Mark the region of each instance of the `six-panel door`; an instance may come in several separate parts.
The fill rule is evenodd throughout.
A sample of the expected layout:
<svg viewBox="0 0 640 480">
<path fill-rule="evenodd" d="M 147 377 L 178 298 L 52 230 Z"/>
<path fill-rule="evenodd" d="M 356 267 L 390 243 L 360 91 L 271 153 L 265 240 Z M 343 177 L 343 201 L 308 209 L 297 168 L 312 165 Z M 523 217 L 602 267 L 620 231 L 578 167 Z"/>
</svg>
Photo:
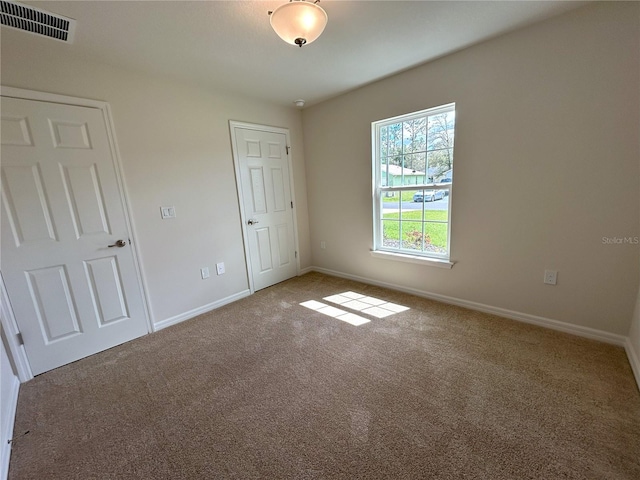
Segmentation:
<svg viewBox="0 0 640 480">
<path fill-rule="evenodd" d="M 242 198 L 247 225 L 247 237 L 254 288 L 258 290 L 295 276 L 297 272 L 292 202 L 286 139 L 285 134 L 234 127 L 241 181 Z"/>
<path fill-rule="evenodd" d="M 136 272 L 122 200 L 102 111 L 98 109 L 2 97 L 2 242 L 1 247 L 2 273 L 33 373 L 38 374 L 148 333 L 141 289 Z M 120 238 L 126 242 L 123 247 L 113 246 Z"/>
</svg>

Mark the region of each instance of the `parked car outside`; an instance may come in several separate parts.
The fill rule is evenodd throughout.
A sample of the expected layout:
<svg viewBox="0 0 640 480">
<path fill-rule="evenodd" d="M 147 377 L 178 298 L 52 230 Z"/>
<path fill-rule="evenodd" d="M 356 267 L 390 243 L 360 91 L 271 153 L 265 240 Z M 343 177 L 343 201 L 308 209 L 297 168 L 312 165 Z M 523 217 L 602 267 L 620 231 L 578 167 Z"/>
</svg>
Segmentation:
<svg viewBox="0 0 640 480">
<path fill-rule="evenodd" d="M 448 177 L 447 177 L 440 180 L 440 183 L 452 183 L 452 178 Z M 449 190 L 445 190 L 444 193 L 445 196 L 448 196 L 449 194 Z"/>
<path fill-rule="evenodd" d="M 415 193 L 413 197 L 413 202 L 431 202 L 442 199 L 444 198 L 445 194 L 444 190 L 426 190 L 420 191 Z"/>
</svg>

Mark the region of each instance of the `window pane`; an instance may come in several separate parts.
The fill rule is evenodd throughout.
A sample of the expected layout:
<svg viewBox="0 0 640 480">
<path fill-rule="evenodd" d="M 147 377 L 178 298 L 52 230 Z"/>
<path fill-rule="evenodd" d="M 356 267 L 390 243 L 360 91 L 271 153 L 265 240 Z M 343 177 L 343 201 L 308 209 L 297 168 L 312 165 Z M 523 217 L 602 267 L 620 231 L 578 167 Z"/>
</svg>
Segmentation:
<svg viewBox="0 0 640 480">
<path fill-rule="evenodd" d="M 401 197 L 401 192 L 387 191 L 382 192 L 381 198 L 382 200 L 382 215 L 384 219 L 385 214 L 395 213 L 398 219 L 399 205 L 399 201 Z"/>
<path fill-rule="evenodd" d="M 428 152 L 427 157 L 428 170 L 430 181 L 434 183 L 438 183 L 445 178 L 452 178 L 453 158 L 453 149 L 448 149 L 444 150 L 439 150 Z"/>
<path fill-rule="evenodd" d="M 425 222 L 425 242 L 424 251 L 430 253 L 447 254 L 447 231 L 448 227 L 447 223 L 435 223 Z"/>
<path fill-rule="evenodd" d="M 379 148 L 379 154 L 381 158 L 385 158 L 388 154 L 387 142 L 388 140 L 388 131 L 387 133 L 388 128 L 385 126 L 380 128 L 379 141 L 380 141 Z"/>
<path fill-rule="evenodd" d="M 403 144 L 404 148 L 403 153 L 410 153 L 414 151 L 412 139 L 413 133 L 413 120 L 409 121 L 403 122 Z"/>
<path fill-rule="evenodd" d="M 388 156 L 394 159 L 396 164 L 399 165 L 401 161 L 402 149 L 402 122 L 397 124 L 393 124 L 388 126 Z"/>
<path fill-rule="evenodd" d="M 382 157 L 381 159 L 380 172 L 380 180 L 381 186 L 388 186 L 388 181 L 389 175 L 387 159 L 386 157 Z"/>
<path fill-rule="evenodd" d="M 382 223 L 382 246 L 388 248 L 392 248 L 396 249 L 399 248 L 399 226 L 400 222 L 397 220 L 383 220 Z M 395 215 L 397 219 L 397 213 L 391 214 L 391 216 Z M 385 217 L 387 216 L 385 213 Z"/>
<path fill-rule="evenodd" d="M 412 202 L 415 191 L 386 191 L 381 193 L 383 214 L 394 213 L 398 214 L 400 210 L 400 207 L 405 207 Z"/>
<path fill-rule="evenodd" d="M 403 176 L 403 181 L 400 185 L 417 185 L 426 183 L 425 168 L 426 160 L 425 153 L 417 153 L 405 155 L 403 161 L 404 165 Z"/>
<path fill-rule="evenodd" d="M 449 171 L 444 173 L 442 177 L 440 178 L 438 183 L 445 184 L 449 184 L 449 186 L 452 182 L 453 172 L 452 170 Z M 448 196 L 448 191 L 446 193 Z"/>
<path fill-rule="evenodd" d="M 422 221 L 422 212 L 423 208 L 422 201 L 422 190 L 416 190 L 412 191 L 406 191 L 402 192 L 402 202 L 400 205 L 400 215 L 403 221 L 407 220 L 416 221 Z"/>
<path fill-rule="evenodd" d="M 427 132 L 427 150 L 442 149 L 446 149 L 453 148 L 454 144 L 454 136 L 455 112 L 449 112 L 442 114 L 434 115 L 428 117 Z"/>
<path fill-rule="evenodd" d="M 426 118 L 423 117 L 409 121 L 403 123 L 403 137 L 404 153 L 423 152 L 426 150 Z"/>
<path fill-rule="evenodd" d="M 430 203 L 432 205 L 426 205 L 425 210 L 444 210 L 448 213 L 448 189 L 424 189 L 413 192 L 412 202 L 420 204 L 422 203 L 426 204 Z M 419 204 L 417 208 L 422 208 Z"/>
<path fill-rule="evenodd" d="M 426 116 L 415 120 L 416 140 L 416 151 L 420 151 L 422 152 L 426 151 L 427 135 L 427 121 Z"/>
<path fill-rule="evenodd" d="M 423 251 L 423 223 L 420 221 L 402 221 L 402 248 L 405 250 Z"/>
<path fill-rule="evenodd" d="M 437 190 L 431 192 L 436 192 L 434 195 L 434 200 L 429 203 L 425 203 L 424 220 L 425 218 L 425 251 L 433 253 L 446 253 L 449 209 L 449 198 L 448 191 Z"/>
</svg>

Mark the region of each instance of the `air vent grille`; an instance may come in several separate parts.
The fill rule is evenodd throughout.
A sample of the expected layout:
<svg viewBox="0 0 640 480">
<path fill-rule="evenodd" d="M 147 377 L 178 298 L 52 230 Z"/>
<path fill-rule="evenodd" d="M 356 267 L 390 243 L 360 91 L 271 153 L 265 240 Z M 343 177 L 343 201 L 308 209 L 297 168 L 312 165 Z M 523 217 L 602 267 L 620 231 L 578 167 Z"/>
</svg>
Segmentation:
<svg viewBox="0 0 640 480">
<path fill-rule="evenodd" d="M 0 0 L 0 24 L 8 27 L 62 41 L 68 43 L 72 42 L 75 28 L 75 20 L 68 18 L 29 6 L 10 1 Z"/>
</svg>

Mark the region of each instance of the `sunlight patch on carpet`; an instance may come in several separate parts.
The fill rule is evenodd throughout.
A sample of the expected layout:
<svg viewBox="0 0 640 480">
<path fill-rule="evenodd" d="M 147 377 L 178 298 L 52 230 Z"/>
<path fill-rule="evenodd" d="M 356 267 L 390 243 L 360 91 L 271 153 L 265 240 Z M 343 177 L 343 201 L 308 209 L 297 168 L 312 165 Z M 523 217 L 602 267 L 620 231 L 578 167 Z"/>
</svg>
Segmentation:
<svg viewBox="0 0 640 480">
<path fill-rule="evenodd" d="M 350 291 L 325 297 L 324 300 L 338 305 L 342 307 L 357 311 L 378 318 L 384 318 L 388 316 L 408 310 L 409 308 L 402 305 L 392 303 L 387 301 Z M 370 322 L 371 321 L 363 317 L 315 300 L 304 301 L 300 305 L 346 322 L 356 326 Z"/>
<path fill-rule="evenodd" d="M 354 310 L 379 318 L 384 318 L 388 316 L 408 310 L 410 309 L 404 306 L 385 301 L 374 297 L 367 296 L 354 292 L 349 291 L 323 298 L 325 300 L 353 310 Z"/>
<path fill-rule="evenodd" d="M 358 326 L 369 322 L 371 321 L 360 316 L 314 300 L 310 300 L 305 302 L 300 303 L 300 305 L 310 309 L 329 316 L 340 320 L 355 326 Z"/>
</svg>

